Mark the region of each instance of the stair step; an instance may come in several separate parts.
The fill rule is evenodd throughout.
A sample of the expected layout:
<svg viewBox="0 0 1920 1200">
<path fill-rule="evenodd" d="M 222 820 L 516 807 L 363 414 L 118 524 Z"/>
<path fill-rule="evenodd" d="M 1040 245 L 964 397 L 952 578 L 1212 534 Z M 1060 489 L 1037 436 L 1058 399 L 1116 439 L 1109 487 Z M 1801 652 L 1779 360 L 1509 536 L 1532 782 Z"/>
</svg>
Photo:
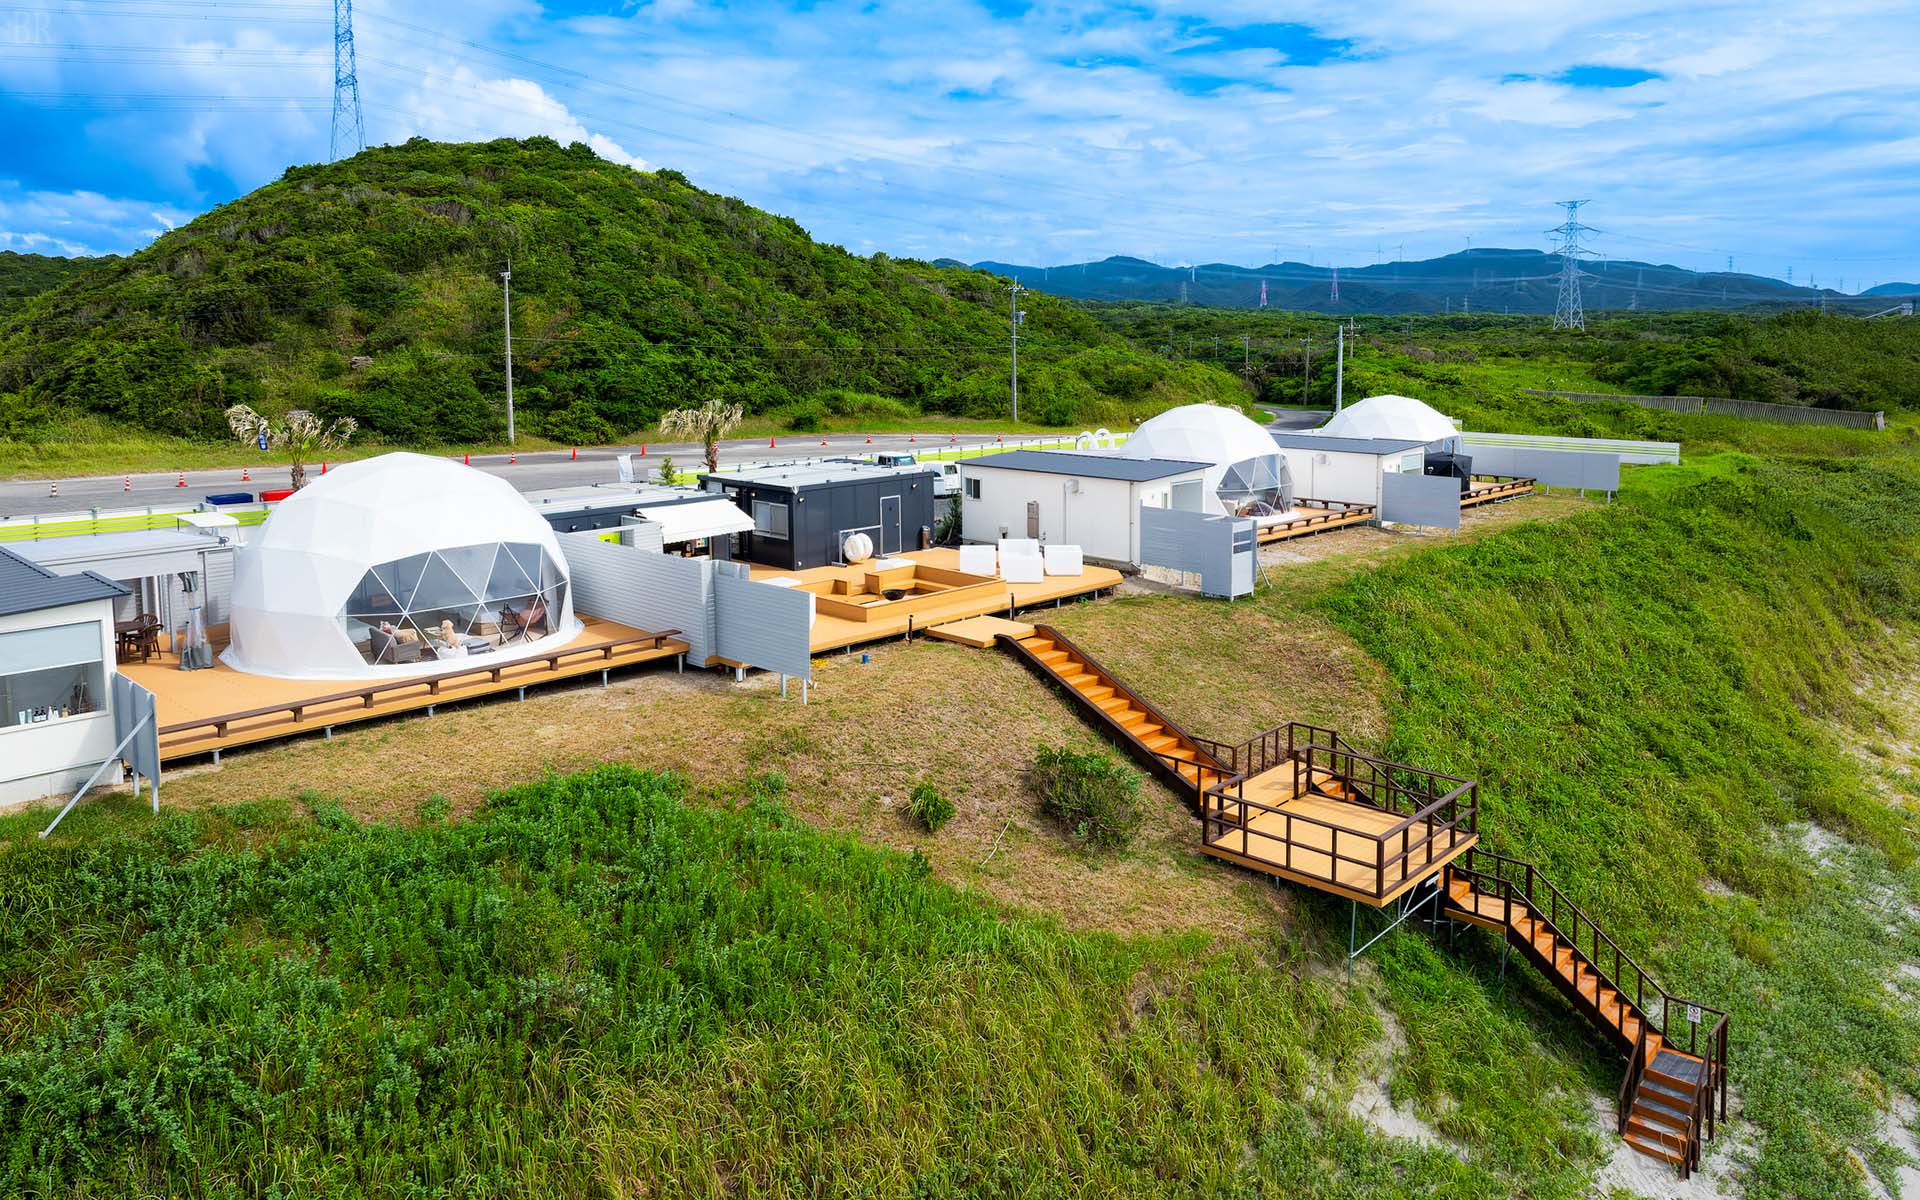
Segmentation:
<svg viewBox="0 0 1920 1200">
<path fill-rule="evenodd" d="M 1170 748 L 1176 748 L 1180 746 L 1179 740 L 1163 732 L 1143 736 L 1140 740 L 1151 750 L 1157 753 L 1165 752 Z"/>
<path fill-rule="evenodd" d="M 1654 1101 L 1643 1091 L 1636 1096 L 1629 1108 L 1630 1114 L 1655 1124 L 1670 1127 L 1683 1133 L 1690 1129 L 1692 1122 L 1691 1114 Z"/>
<path fill-rule="evenodd" d="M 1059 682 L 1078 691 L 1082 686 L 1096 686 L 1099 676 L 1086 672 L 1077 672 L 1071 673 L 1061 672 L 1058 677 Z"/>
<path fill-rule="evenodd" d="M 1115 696 L 1098 698 L 1093 701 L 1097 707 L 1108 713 L 1117 715 L 1123 712 L 1133 712 L 1131 702 L 1123 697 Z"/>
<path fill-rule="evenodd" d="M 1081 689 L 1081 694 L 1088 699 L 1096 701 L 1103 700 L 1115 695 L 1114 688 L 1107 686 L 1098 686 Z"/>
<path fill-rule="evenodd" d="M 1687 1158 L 1684 1139 L 1679 1139 L 1679 1145 L 1668 1139 L 1673 1135 L 1663 1135 L 1631 1119 L 1623 1136 L 1625 1141 L 1637 1150 L 1676 1165 L 1685 1165 Z"/>
</svg>

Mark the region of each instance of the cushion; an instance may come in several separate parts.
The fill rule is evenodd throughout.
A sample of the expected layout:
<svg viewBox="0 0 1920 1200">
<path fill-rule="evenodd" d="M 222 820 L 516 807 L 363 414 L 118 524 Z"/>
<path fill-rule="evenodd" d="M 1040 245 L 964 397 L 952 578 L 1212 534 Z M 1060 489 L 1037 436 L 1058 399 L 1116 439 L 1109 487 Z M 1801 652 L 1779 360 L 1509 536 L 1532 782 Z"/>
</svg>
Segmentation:
<svg viewBox="0 0 1920 1200">
<path fill-rule="evenodd" d="M 961 545 L 959 549 L 959 569 L 962 573 L 992 577 L 998 574 L 997 553 L 995 547 L 988 545 Z"/>
<path fill-rule="evenodd" d="M 1044 560 L 1040 554 L 1009 554 L 1001 556 L 1001 576 L 1003 580 L 1013 583 L 1037 583 L 1043 581 L 1045 574 Z"/>
</svg>

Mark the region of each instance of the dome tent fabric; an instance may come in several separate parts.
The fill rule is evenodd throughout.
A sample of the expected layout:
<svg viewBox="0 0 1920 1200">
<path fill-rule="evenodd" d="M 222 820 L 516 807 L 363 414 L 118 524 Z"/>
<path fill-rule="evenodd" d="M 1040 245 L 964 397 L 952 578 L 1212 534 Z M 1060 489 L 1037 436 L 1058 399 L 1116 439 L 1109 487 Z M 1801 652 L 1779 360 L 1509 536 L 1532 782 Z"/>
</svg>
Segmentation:
<svg viewBox="0 0 1920 1200">
<path fill-rule="evenodd" d="M 578 635 L 564 556 L 551 526 L 504 481 L 450 460 L 396 452 L 337 467 L 282 502 L 236 556 L 230 615 L 231 645 L 222 658 L 238 671 L 287 678 L 353 678 L 432 673 L 453 669 L 446 659 L 479 652 L 500 661 L 531 654 Z"/>
<path fill-rule="evenodd" d="M 1369 397 L 1347 406 L 1314 433 L 1354 438 L 1405 440 L 1430 443 L 1456 438 L 1459 432 L 1451 420 L 1419 399 L 1393 394 L 1383 394 Z"/>
<path fill-rule="evenodd" d="M 1260 499 L 1275 509 L 1290 508 L 1292 485 L 1286 462 L 1268 431 L 1235 409 L 1217 405 L 1197 404 L 1170 409 L 1142 423 L 1117 452 L 1120 457 L 1200 462 L 1211 464 L 1203 476 L 1206 491 L 1213 501 L 1213 511 L 1230 514 L 1236 510 L 1238 500 Z"/>
</svg>

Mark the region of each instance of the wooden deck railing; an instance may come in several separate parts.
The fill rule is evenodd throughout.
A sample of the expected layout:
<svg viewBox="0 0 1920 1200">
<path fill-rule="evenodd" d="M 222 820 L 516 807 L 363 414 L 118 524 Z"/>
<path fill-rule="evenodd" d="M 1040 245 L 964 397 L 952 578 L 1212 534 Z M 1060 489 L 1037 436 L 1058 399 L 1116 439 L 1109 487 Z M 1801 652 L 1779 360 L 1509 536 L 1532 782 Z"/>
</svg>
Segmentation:
<svg viewBox="0 0 1920 1200">
<path fill-rule="evenodd" d="M 1700 1083 L 1708 1138 L 1719 1120 L 1725 1120 L 1729 1014 L 1723 1010 L 1672 995 L 1530 862 L 1509 858 L 1475 846 L 1449 869 L 1468 880 L 1476 891 L 1501 898 L 1504 923 L 1511 926 L 1514 904 L 1523 904 L 1534 918 L 1545 922 L 1633 1012 L 1644 1028 L 1656 1028 L 1667 1045 L 1702 1059 L 1708 1064 Z M 1682 1033 L 1674 1032 L 1677 1013 Z M 1629 1063 L 1629 1079 L 1637 1068 Z M 1657 1004 L 1658 1020 L 1651 1014 Z"/>
<path fill-rule="evenodd" d="M 586 654 L 597 654 L 610 661 L 618 650 L 644 643 L 652 650 L 680 634 L 677 628 L 559 648 L 547 653 L 516 658 L 495 664 L 474 666 L 430 675 L 399 679 L 297 700 L 168 724 L 157 729 L 160 736 L 212 728 L 216 738 L 224 738 L 233 722 L 286 713 L 297 723 L 303 721 L 306 710 L 359 699 L 363 708 L 372 708 L 377 698 L 393 692 L 426 687 L 428 695 L 439 695 L 443 683 L 478 675 L 490 675 L 490 682 L 500 683 L 504 670 L 544 662 L 549 671 L 558 671 L 561 661 Z"/>
<path fill-rule="evenodd" d="M 1194 739 L 1235 774 L 1202 793 L 1203 840 L 1212 847 L 1239 831 L 1242 856 L 1298 872 L 1294 851 L 1328 860 L 1327 882 L 1340 883 L 1340 863 L 1358 867 L 1374 876 L 1372 889 L 1356 889 L 1380 900 L 1403 883 L 1410 868 L 1455 850 L 1463 839 L 1477 835 L 1477 783 L 1356 753 L 1331 729 L 1291 722 L 1234 745 Z M 1295 788 L 1299 790 L 1303 774 L 1307 791 L 1401 816 L 1400 820 L 1386 830 L 1370 834 L 1292 809 L 1285 803 L 1272 805 L 1247 797 L 1245 784 L 1256 775 L 1293 764 Z M 1326 847 L 1304 844 L 1295 835 L 1296 824 L 1327 832 Z M 1252 827 L 1260 815 L 1277 817 L 1279 832 Z"/>
</svg>

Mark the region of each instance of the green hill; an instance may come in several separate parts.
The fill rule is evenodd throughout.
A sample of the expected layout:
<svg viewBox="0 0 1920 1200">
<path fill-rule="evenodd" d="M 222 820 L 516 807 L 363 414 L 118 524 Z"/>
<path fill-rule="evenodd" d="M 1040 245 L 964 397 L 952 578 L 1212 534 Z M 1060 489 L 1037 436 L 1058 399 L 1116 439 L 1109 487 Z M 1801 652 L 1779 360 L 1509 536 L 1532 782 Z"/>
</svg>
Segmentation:
<svg viewBox="0 0 1920 1200">
<path fill-rule="evenodd" d="M 0 250 L 0 311 L 9 311 L 16 305 L 31 297 L 52 289 L 85 271 L 111 261 L 113 256 L 98 258 L 70 258 Z"/>
<path fill-rule="evenodd" d="M 483 441 L 503 426 L 501 270 L 511 259 L 517 413 L 521 430 L 582 443 L 649 428 L 662 410 L 718 394 L 809 428 L 832 413 L 906 416 L 917 410 L 988 416 L 1003 412 L 1008 384 L 1006 294 L 988 273 L 851 253 L 813 241 L 796 222 L 699 189 L 674 170 L 644 173 L 601 160 L 585 147 L 535 138 L 455 146 L 416 140 L 327 165 L 290 168 L 281 179 L 27 302 L 0 329 L 0 434 L 28 440 L 80 414 L 164 434 L 225 438 L 222 409 L 237 402 L 353 415 L 384 441 Z M 1177 402 L 1240 397 L 1229 372 L 1140 356 L 1069 303 L 1039 295 L 1028 300 L 1021 350 L 1023 416 L 1049 424 L 1122 421 Z"/>
</svg>

